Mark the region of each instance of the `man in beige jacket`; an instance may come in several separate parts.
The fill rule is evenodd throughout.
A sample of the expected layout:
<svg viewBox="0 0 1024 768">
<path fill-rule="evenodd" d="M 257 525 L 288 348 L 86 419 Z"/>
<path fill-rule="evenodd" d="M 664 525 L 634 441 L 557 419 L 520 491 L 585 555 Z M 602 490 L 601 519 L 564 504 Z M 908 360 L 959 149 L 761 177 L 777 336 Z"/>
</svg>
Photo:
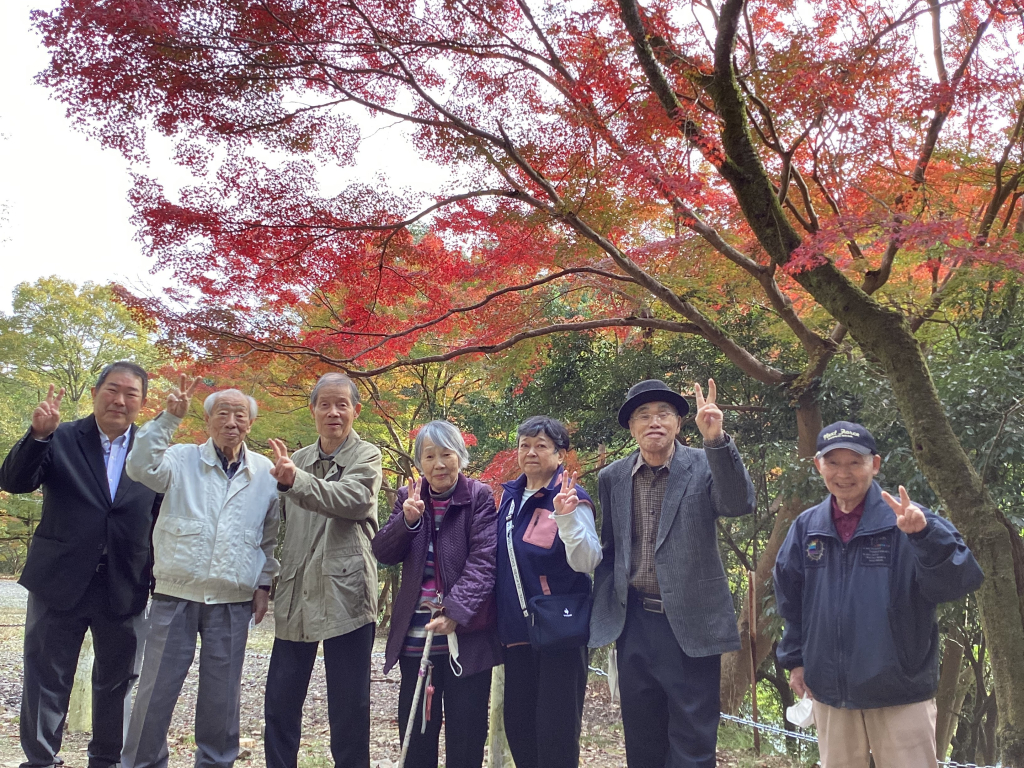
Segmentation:
<svg viewBox="0 0 1024 768">
<path fill-rule="evenodd" d="M 319 643 L 323 642 L 327 682 L 331 748 L 336 768 L 369 768 L 370 705 L 370 664 L 377 611 L 376 563 L 370 543 L 378 528 L 377 499 L 382 480 L 380 449 L 362 440 L 352 427 L 361 409 L 358 388 L 348 376 L 330 372 L 319 379 L 312 392 L 310 407 L 319 437 L 315 444 L 299 449 L 290 459 L 284 441 L 271 440 L 276 463 L 272 472 L 281 493 L 286 530 L 281 560 L 282 570 L 275 598 L 276 633 L 265 692 L 265 749 L 267 768 L 296 768 L 301 731 L 302 710 Z"/>
</svg>

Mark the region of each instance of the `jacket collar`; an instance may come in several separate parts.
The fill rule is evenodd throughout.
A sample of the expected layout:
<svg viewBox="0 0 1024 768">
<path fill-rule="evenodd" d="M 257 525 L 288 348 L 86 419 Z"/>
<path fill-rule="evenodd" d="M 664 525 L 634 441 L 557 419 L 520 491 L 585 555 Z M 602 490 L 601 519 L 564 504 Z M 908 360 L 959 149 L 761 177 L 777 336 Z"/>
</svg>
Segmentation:
<svg viewBox="0 0 1024 768">
<path fill-rule="evenodd" d="M 882 498 L 880 485 L 874 480 L 865 497 L 863 515 L 854 534 L 854 538 L 865 535 L 871 535 L 896 527 L 896 515 Z M 822 535 L 838 538 L 831 516 L 832 497 L 830 493 L 826 498 L 811 510 L 807 528 L 807 535 Z"/>
<path fill-rule="evenodd" d="M 99 429 L 93 414 L 79 420 L 78 436 L 77 441 L 85 459 L 93 474 L 97 484 L 102 490 L 102 496 L 109 502 L 109 484 L 107 479 L 101 442 L 99 436 Z"/>
<path fill-rule="evenodd" d="M 521 498 L 527 483 L 525 472 L 516 479 L 502 484 L 503 490 L 513 493 L 516 499 Z M 563 471 L 564 471 L 564 465 L 560 465 L 546 487 L 539 490 L 534 494 L 536 498 L 542 498 L 546 496 L 548 491 L 553 491 L 560 485 Z"/>
<path fill-rule="evenodd" d="M 469 485 L 468 479 L 460 470 L 456 483 L 454 491 L 451 497 L 451 506 L 466 506 L 472 504 L 472 495 Z M 421 477 L 420 484 L 420 490 L 421 498 L 429 500 L 433 498 L 430 495 L 429 484 L 426 479 Z"/>
</svg>

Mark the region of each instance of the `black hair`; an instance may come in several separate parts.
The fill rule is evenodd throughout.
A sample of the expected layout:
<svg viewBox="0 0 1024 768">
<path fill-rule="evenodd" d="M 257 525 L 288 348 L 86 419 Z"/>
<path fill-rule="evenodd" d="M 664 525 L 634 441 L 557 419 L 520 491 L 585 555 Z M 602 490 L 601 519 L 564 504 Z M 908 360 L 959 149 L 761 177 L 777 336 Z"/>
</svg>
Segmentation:
<svg viewBox="0 0 1024 768">
<path fill-rule="evenodd" d="M 119 361 L 106 365 L 102 370 L 95 385 L 96 389 L 100 388 L 108 376 L 113 373 L 119 371 L 124 371 L 140 379 L 142 386 L 142 398 L 145 399 L 148 391 L 148 375 L 144 369 L 136 363 L 128 361 Z"/>
<path fill-rule="evenodd" d="M 554 443 L 556 450 L 568 450 L 570 446 L 570 439 L 568 431 L 563 423 L 548 416 L 541 415 L 528 418 L 517 428 L 517 439 L 524 437 L 535 437 L 543 432 Z"/>
</svg>

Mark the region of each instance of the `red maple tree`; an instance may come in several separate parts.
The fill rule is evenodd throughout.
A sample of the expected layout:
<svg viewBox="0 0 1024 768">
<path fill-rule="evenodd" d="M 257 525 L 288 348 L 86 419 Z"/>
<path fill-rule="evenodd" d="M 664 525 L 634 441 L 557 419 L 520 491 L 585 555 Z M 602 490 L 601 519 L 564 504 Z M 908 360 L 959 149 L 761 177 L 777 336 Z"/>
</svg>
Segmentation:
<svg viewBox="0 0 1024 768">
<path fill-rule="evenodd" d="M 989 575 L 979 595 L 996 680 L 1001 750 L 1005 763 L 1024 762 L 1024 553 L 1019 534 L 996 508 L 951 430 L 915 335 L 968 278 L 988 265 L 1020 268 L 1024 163 L 1024 41 L 1021 0 L 909 0 L 899 7 L 876 0 L 777 1 L 699 0 L 684 8 L 667 0 L 533 4 L 524 0 L 320 1 L 154 0 L 66 0 L 56 12 L 36 16 L 53 60 L 43 77 L 83 128 L 132 159 L 144 159 L 147 132 L 160 131 L 175 140 L 178 160 L 196 174 L 196 184 L 173 196 L 141 174 L 131 195 L 141 235 L 159 265 L 173 269 L 184 292 L 141 304 L 158 313 L 172 338 L 219 348 L 299 357 L 369 376 L 398 365 L 497 350 L 572 328 L 614 327 L 699 334 L 757 380 L 790 388 L 800 421 L 803 453 L 820 422 L 814 383 L 847 336 L 881 363 L 892 383 L 919 464 Z M 335 195 L 318 184 L 318 165 L 351 162 L 360 142 L 351 109 L 361 108 L 414 126 L 416 147 L 427 159 L 456 168 L 455 180 L 427 203 L 382 184 L 356 184 Z M 737 302 L 764 308 L 804 349 L 804 368 L 786 372 L 740 346 L 717 319 L 719 307 Z"/>
</svg>

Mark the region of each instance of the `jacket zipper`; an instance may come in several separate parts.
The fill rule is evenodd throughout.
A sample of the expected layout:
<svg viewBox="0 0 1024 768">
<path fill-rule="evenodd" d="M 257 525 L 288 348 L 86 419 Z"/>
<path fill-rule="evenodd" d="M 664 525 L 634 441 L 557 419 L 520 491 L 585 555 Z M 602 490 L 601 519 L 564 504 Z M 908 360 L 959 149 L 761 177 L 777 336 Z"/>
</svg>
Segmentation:
<svg viewBox="0 0 1024 768">
<path fill-rule="evenodd" d="M 840 708 L 846 708 L 846 699 L 845 652 L 843 639 L 844 631 L 844 613 L 841 607 L 845 605 L 847 589 L 847 559 L 848 543 L 841 543 L 841 580 L 840 609 L 838 619 L 837 640 L 839 664 L 837 670 L 837 678 L 840 702 Z"/>
</svg>

